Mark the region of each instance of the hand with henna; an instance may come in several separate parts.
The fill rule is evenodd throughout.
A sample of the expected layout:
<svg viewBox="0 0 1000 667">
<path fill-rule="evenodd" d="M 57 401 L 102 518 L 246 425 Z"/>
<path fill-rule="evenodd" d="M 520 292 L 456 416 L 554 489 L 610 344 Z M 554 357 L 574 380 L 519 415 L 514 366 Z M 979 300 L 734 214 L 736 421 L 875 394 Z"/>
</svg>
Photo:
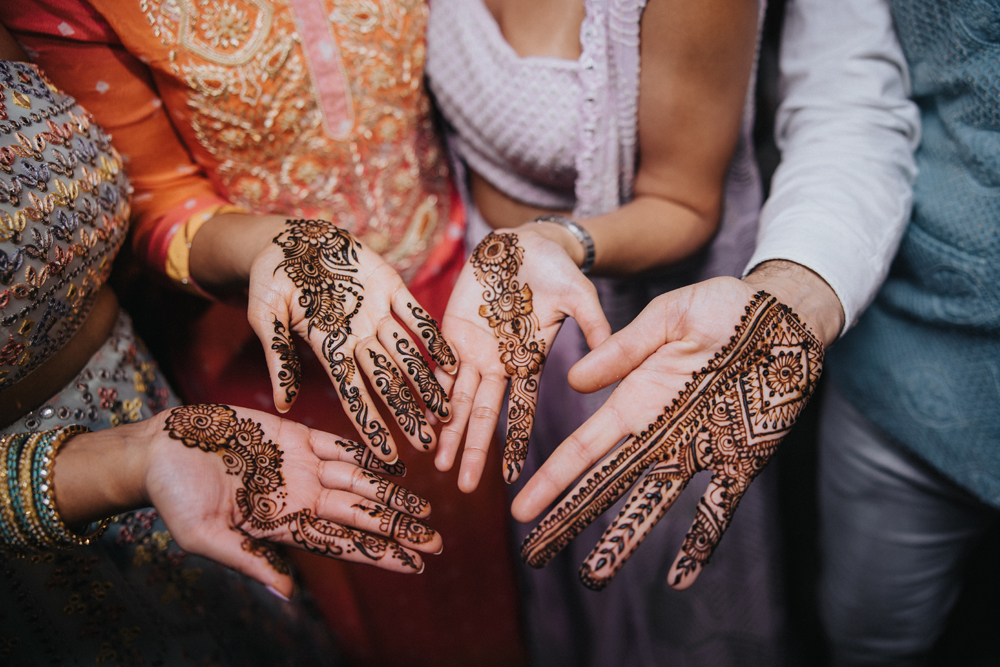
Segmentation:
<svg viewBox="0 0 1000 667">
<path fill-rule="evenodd" d="M 443 386 L 451 392 L 454 417 L 442 430 L 435 465 L 442 471 L 453 466 L 463 435 L 465 439 L 458 486 L 467 493 L 477 488 L 505 395 L 509 387 L 507 424 L 502 473 L 507 482 L 516 480 L 522 469 L 535 416 L 539 379 L 548 353 L 566 317 L 574 317 L 592 348 L 611 334 L 593 284 L 582 274 L 562 246 L 540 233 L 543 225 L 529 224 L 508 232 L 492 232 L 474 249 L 455 286 L 441 328 L 463 361 L 456 377 L 437 372 Z"/>
<path fill-rule="evenodd" d="M 398 450 L 361 376 L 366 376 L 381 400 L 413 446 L 422 451 L 434 449 L 437 439 L 427 419 L 427 412 L 444 422 L 450 418 L 449 399 L 413 340 L 421 339 L 435 361 L 446 371 L 454 372 L 458 362 L 436 325 L 409 292 L 396 272 L 378 255 L 345 231 L 324 220 L 285 220 L 271 240 L 254 258 L 250 272 L 248 319 L 264 346 L 271 377 L 275 404 L 281 412 L 291 407 L 299 390 L 300 366 L 291 332 L 305 339 L 322 361 L 346 412 L 351 416 L 363 441 L 385 462 L 396 461 Z"/>
<path fill-rule="evenodd" d="M 800 285 L 814 285 L 815 291 L 800 299 L 780 280 L 773 280 L 774 290 L 812 315 L 819 303 L 816 332 L 783 302 L 757 287 L 769 287 L 768 280 L 752 274 L 746 282 L 720 277 L 658 297 L 627 327 L 611 337 L 571 369 L 570 382 L 578 391 L 591 392 L 624 378 L 603 407 L 557 448 L 515 499 L 512 510 L 516 520 L 533 520 L 577 479 L 581 479 L 526 538 L 521 554 L 530 566 L 542 567 L 595 519 L 631 490 L 629 499 L 581 567 L 582 583 L 597 591 L 606 586 L 698 472 L 707 470 L 712 477 L 699 503 L 694 521 L 667 577 L 672 588 L 685 589 L 694 582 L 718 544 L 748 486 L 768 462 L 816 388 L 822 369 L 825 345 L 839 333 L 839 300 L 818 276 L 799 266 L 810 278 L 800 278 Z"/>
</svg>

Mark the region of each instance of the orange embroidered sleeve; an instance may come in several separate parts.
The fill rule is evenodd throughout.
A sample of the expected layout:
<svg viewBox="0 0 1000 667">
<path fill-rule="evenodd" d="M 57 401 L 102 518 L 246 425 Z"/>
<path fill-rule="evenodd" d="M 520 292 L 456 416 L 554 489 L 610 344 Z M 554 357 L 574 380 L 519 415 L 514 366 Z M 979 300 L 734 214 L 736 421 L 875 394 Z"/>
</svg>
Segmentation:
<svg viewBox="0 0 1000 667">
<path fill-rule="evenodd" d="M 0 9 L 0 19 L 55 85 L 74 97 L 113 138 L 113 144 L 122 156 L 134 189 L 132 212 L 132 245 L 144 262 L 182 283 L 187 271 L 186 243 L 203 221 L 224 209 L 229 210 L 229 202 L 219 196 L 201 168 L 194 162 L 166 113 L 149 69 L 122 47 L 112 30 L 101 17 L 82 3 L 70 0 L 33 4 L 29 11 L 10 6 Z"/>
</svg>

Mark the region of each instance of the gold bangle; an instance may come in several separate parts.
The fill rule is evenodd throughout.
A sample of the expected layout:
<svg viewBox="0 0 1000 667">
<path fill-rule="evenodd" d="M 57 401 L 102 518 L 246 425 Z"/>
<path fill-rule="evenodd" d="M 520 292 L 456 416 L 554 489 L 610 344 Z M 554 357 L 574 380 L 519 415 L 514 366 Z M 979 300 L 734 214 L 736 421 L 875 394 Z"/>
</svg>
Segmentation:
<svg viewBox="0 0 1000 667">
<path fill-rule="evenodd" d="M 53 538 L 59 541 L 60 546 L 87 546 L 104 534 L 111 522 L 111 518 L 102 519 L 95 528 L 87 534 L 81 535 L 67 527 L 59 515 L 55 497 L 54 462 L 60 448 L 72 437 L 78 434 L 91 432 L 88 427 L 77 425 L 72 425 L 57 432 L 51 440 L 41 461 L 41 469 L 38 474 L 44 482 L 40 484 L 40 511 L 45 513 L 46 521 L 52 524 Z"/>
<path fill-rule="evenodd" d="M 17 479 L 17 471 L 16 462 L 21 448 L 30 435 L 26 433 L 21 433 L 3 436 L 0 440 L 0 529 L 3 535 L 3 549 L 17 553 L 23 553 L 29 550 L 27 538 L 21 530 L 14 505 L 14 498 L 11 494 L 11 481 Z"/>
<path fill-rule="evenodd" d="M 17 490 L 19 511 L 18 516 L 22 531 L 28 538 L 29 545 L 36 550 L 49 550 L 55 546 L 54 542 L 46 533 L 36 512 L 31 481 L 31 464 L 34 453 L 41 443 L 51 437 L 48 432 L 31 434 L 17 457 Z"/>
</svg>

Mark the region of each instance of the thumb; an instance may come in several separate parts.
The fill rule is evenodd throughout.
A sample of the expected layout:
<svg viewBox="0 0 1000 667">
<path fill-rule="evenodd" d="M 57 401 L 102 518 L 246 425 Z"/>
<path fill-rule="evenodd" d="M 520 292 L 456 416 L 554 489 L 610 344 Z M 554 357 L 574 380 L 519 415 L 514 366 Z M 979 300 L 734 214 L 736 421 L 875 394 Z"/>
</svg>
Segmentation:
<svg viewBox="0 0 1000 667">
<path fill-rule="evenodd" d="M 253 537 L 236 527 L 224 528 L 220 527 L 199 537 L 196 543 L 189 547 L 181 545 L 188 551 L 218 562 L 259 582 L 289 600 L 293 593 L 293 582 L 288 566 L 270 543 Z"/>
<path fill-rule="evenodd" d="M 591 393 L 617 382 L 634 370 L 662 346 L 673 339 L 666 333 L 674 328 L 671 324 L 671 294 L 665 294 L 654 300 L 627 326 L 605 340 L 571 368 L 568 377 L 570 385 L 577 391 Z"/>
<path fill-rule="evenodd" d="M 585 337 L 589 347 L 593 350 L 602 344 L 611 334 L 611 327 L 601 306 L 595 286 L 581 275 L 581 282 L 585 284 L 585 288 L 580 290 L 577 296 L 571 303 L 568 315 L 576 321 Z"/>
</svg>

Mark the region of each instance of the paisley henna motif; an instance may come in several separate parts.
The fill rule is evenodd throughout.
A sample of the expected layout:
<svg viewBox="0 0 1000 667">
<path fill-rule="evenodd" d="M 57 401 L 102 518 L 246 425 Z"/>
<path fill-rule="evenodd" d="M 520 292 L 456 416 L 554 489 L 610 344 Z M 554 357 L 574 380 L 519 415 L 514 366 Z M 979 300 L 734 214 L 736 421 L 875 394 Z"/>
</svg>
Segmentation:
<svg viewBox="0 0 1000 667">
<path fill-rule="evenodd" d="M 449 398 L 414 345 L 404 338 L 400 338 L 397 332 L 393 332 L 393 336 L 396 341 L 396 350 L 403 360 L 408 374 L 420 393 L 425 405 L 443 419 L 450 417 Z"/>
<path fill-rule="evenodd" d="M 273 532 L 287 526 L 295 542 L 303 548 L 323 555 L 336 556 L 360 554 L 376 562 L 389 555 L 414 570 L 418 570 L 415 560 L 395 543 L 312 515 L 309 509 L 285 513 L 287 492 L 282 471 L 283 458 L 280 448 L 265 436 L 261 424 L 250 419 L 240 419 L 234 410 L 224 405 L 208 404 L 183 406 L 173 409 L 166 419 L 165 428 L 170 437 L 189 447 L 220 455 L 226 465 L 228 474 L 241 477 L 242 486 L 236 490 L 236 504 L 247 526 L 265 534 Z M 270 548 L 241 530 L 248 537 L 243 543 L 244 550 L 264 558 L 277 570 L 280 559 Z"/>
<path fill-rule="evenodd" d="M 405 379 L 395 365 L 391 363 L 385 355 L 369 350 L 369 355 L 375 366 L 373 377 L 375 385 L 385 399 L 387 404 L 394 412 L 397 422 L 405 433 L 417 437 L 422 444 L 424 449 L 429 449 L 429 444 L 432 440 L 429 426 L 424 418 L 419 405 L 413 396 Z"/>
<path fill-rule="evenodd" d="M 441 333 L 437 322 L 424 310 L 419 306 L 412 303 L 406 303 L 412 314 L 417 321 L 417 327 L 431 356 L 439 365 L 454 366 L 457 362 L 453 352 Z"/>
<path fill-rule="evenodd" d="M 272 341 L 271 349 L 278 352 L 281 365 L 281 369 L 278 373 L 279 386 L 285 389 L 285 401 L 290 404 L 298 392 L 301 381 L 301 364 L 297 353 L 283 323 L 275 316 L 273 320 L 274 334 Z"/>
<path fill-rule="evenodd" d="M 499 343 L 499 354 L 506 373 L 511 379 L 509 397 L 508 428 L 504 455 L 505 479 L 509 482 L 517 480 L 527 455 L 528 442 L 534 419 L 539 374 L 546 358 L 546 343 L 536 338 L 540 324 L 533 310 L 531 289 L 527 284 L 521 285 L 515 280 L 522 262 L 524 252 L 515 234 L 502 234 L 490 233 L 475 249 L 470 260 L 477 279 L 484 288 L 483 297 L 485 303 L 479 307 L 479 315 L 486 319 Z"/>
<path fill-rule="evenodd" d="M 542 567 L 598 516 L 612 506 L 638 479 L 643 478 L 614 522 L 610 525 L 581 568 L 580 577 L 586 586 L 598 591 L 611 580 L 696 473 L 706 469 L 713 474 L 671 573 L 671 584 L 683 588 L 706 565 L 750 483 L 766 465 L 808 401 L 821 375 L 824 354 L 822 345 L 791 310 L 763 291 L 755 294 L 729 342 L 696 374 L 658 419 L 640 434 L 630 436 L 614 454 L 597 465 L 529 535 L 522 546 L 522 556 L 532 567 Z"/>
<path fill-rule="evenodd" d="M 354 358 L 341 350 L 351 332 L 351 320 L 360 311 L 364 288 L 356 276 L 360 243 L 349 234 L 325 220 L 290 220 L 285 230 L 272 240 L 283 250 L 284 258 L 275 270 L 282 269 L 300 291 L 298 302 L 305 310 L 305 317 L 308 321 L 308 336 L 315 329 L 325 334 L 322 353 L 341 395 L 361 432 L 373 446 L 387 456 L 391 454 L 387 430 L 378 419 L 369 416 L 369 407 L 362 398 L 359 388 L 352 385 L 356 371 Z"/>
</svg>

